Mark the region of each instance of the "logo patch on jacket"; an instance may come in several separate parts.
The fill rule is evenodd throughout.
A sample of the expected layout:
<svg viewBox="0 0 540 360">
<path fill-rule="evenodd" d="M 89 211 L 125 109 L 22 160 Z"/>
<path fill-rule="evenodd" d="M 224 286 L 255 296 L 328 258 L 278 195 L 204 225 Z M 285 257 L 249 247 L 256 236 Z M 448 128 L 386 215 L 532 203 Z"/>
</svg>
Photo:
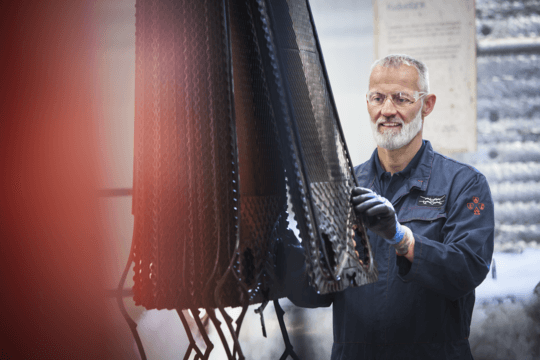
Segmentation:
<svg viewBox="0 0 540 360">
<path fill-rule="evenodd" d="M 485 208 L 485 204 L 481 203 L 478 202 L 480 201 L 479 197 L 472 197 L 473 203 L 467 203 L 467 207 L 469 210 L 473 210 L 474 208 L 474 215 L 479 215 L 481 214 L 481 210 L 484 210 Z"/>
<path fill-rule="evenodd" d="M 418 206 L 435 207 L 440 207 L 444 205 L 446 200 L 446 195 L 441 195 L 443 196 L 419 196 L 417 203 Z"/>
</svg>

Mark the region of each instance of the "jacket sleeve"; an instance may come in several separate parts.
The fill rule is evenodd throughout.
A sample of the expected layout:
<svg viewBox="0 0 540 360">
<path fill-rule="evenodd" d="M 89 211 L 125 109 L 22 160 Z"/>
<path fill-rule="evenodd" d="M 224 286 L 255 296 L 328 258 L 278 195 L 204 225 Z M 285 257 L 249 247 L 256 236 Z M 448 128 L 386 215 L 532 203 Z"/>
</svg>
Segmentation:
<svg viewBox="0 0 540 360">
<path fill-rule="evenodd" d="M 281 236 L 281 241 L 278 246 L 276 253 L 276 274 L 279 280 L 282 294 L 285 294 L 296 306 L 310 308 L 323 307 L 327 307 L 332 304 L 333 294 L 328 294 L 322 295 L 317 293 L 314 288 L 309 285 L 305 261 L 304 249 L 292 231 L 288 229 Z"/>
<path fill-rule="evenodd" d="M 415 282 L 443 295 L 453 301 L 474 290 L 485 278 L 488 274 L 492 258 L 494 243 L 494 206 L 488 183 L 483 175 L 477 172 L 462 187 L 451 190 L 458 194 L 452 194 L 453 201 L 448 203 L 447 214 L 440 239 L 429 239 L 418 233 L 413 233 L 415 239 L 413 264 L 401 256 L 397 256 L 398 276 L 405 282 Z"/>
</svg>

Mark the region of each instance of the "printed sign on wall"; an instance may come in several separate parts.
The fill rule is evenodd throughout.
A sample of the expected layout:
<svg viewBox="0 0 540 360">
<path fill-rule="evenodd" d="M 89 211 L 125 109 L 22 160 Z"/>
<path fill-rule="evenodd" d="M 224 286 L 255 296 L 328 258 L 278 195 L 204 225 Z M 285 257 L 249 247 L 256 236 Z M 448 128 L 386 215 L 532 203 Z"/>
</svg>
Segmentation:
<svg viewBox="0 0 540 360">
<path fill-rule="evenodd" d="M 406 54 L 425 62 L 429 69 L 430 81 L 430 92 L 438 96 L 434 111 L 425 119 L 423 136 L 430 141 L 436 150 L 443 153 L 476 151 L 477 138 L 476 133 L 476 80 L 475 5 L 474 0 L 428 0 L 418 1 L 396 0 L 374 0 L 374 8 L 375 58 L 378 59 L 389 54 Z"/>
</svg>

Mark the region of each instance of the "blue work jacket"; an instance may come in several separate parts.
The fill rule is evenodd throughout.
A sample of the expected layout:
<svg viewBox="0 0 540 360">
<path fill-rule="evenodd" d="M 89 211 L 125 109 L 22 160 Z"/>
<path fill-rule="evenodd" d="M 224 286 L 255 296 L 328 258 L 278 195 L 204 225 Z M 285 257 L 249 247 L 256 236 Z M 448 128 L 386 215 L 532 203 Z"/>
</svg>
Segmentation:
<svg viewBox="0 0 540 360">
<path fill-rule="evenodd" d="M 333 306 L 333 325 L 334 341 L 331 360 L 362 359 L 406 360 L 437 359 L 472 359 L 468 338 L 475 297 L 475 289 L 485 278 L 489 271 L 493 252 L 494 232 L 494 206 L 486 178 L 474 168 L 435 152 L 429 142 L 424 140 L 423 146 L 405 169 L 391 177 L 381 169 L 376 149 L 369 161 L 355 168 L 360 186 L 369 188 L 390 200 L 396 211 L 399 222 L 411 229 L 415 239 L 413 263 L 398 255 L 385 240 L 368 230 L 369 237 L 379 274 L 378 282 L 326 295 L 318 295 L 308 286 L 298 246 L 289 241 L 285 268 L 290 300 L 297 305 L 305 307 Z"/>
</svg>

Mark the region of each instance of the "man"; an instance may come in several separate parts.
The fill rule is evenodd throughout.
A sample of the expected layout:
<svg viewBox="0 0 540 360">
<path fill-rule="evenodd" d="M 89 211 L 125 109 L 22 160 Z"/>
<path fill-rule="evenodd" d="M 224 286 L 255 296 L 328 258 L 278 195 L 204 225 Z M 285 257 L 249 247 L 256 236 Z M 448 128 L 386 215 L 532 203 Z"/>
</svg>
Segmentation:
<svg viewBox="0 0 540 360">
<path fill-rule="evenodd" d="M 474 289 L 482 282 L 488 273 L 493 251 L 494 223 L 493 201 L 485 177 L 475 169 L 444 156 L 434 151 L 429 141 L 421 139 L 424 120 L 432 111 L 436 102 L 436 95 L 429 94 L 428 71 L 424 63 L 404 55 L 390 55 L 374 63 L 372 67 L 367 98 L 367 106 L 377 147 L 369 161 L 355 168 L 360 187 L 353 189 L 352 202 L 356 213 L 365 220 L 379 273 L 378 282 L 326 295 L 318 295 L 308 286 L 292 288 L 289 297 L 298 306 L 312 307 L 333 305 L 334 344 L 332 348 L 332 360 L 357 359 L 472 359 L 468 338 L 475 297 Z M 291 255 L 287 260 L 287 281 L 299 276 L 299 265 L 293 264 Z M 289 250 L 296 247 L 289 244 Z"/>
</svg>

